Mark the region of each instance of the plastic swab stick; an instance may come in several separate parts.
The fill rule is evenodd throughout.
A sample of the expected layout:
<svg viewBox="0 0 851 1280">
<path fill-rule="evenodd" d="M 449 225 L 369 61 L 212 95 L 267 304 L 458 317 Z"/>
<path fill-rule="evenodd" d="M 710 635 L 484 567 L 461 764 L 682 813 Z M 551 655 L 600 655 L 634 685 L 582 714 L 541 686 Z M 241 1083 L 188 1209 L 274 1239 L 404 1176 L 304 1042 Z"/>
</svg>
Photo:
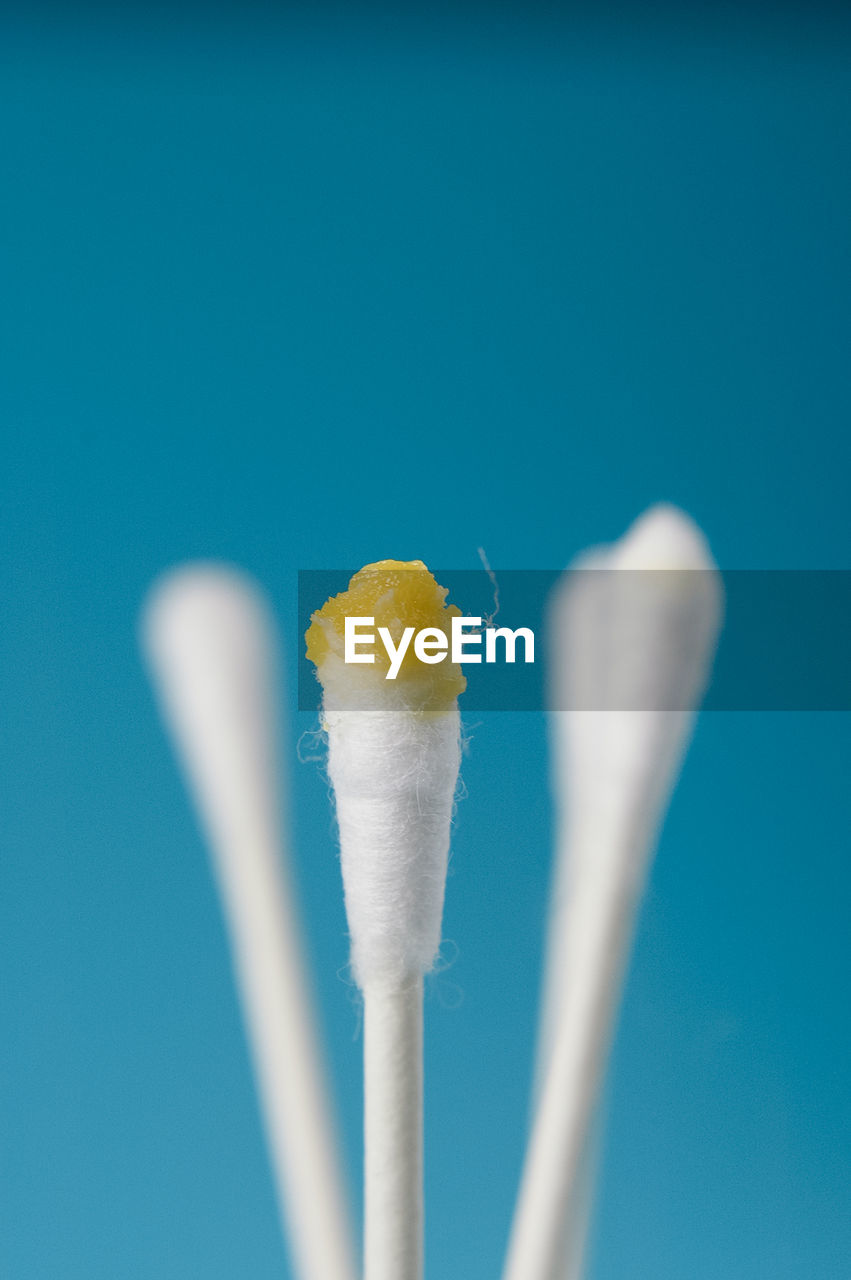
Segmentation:
<svg viewBox="0 0 851 1280">
<path fill-rule="evenodd" d="M 264 602 L 251 582 L 232 570 L 212 565 L 197 565 L 176 570 L 155 587 L 144 613 L 144 645 L 157 692 L 211 849 L 258 1086 L 283 1219 L 298 1280 L 355 1280 L 354 1254 L 312 1007 L 306 984 L 297 913 L 283 855 L 275 720 L 278 697 L 274 676 L 274 631 Z"/>
<path fill-rule="evenodd" d="M 551 776 L 556 815 L 555 851 L 546 946 L 533 1101 L 537 1107 L 551 1058 L 552 1045 L 559 1026 L 566 985 L 573 971 L 567 947 L 578 936 L 582 921 L 571 922 L 571 871 L 573 863 L 569 819 L 570 807 L 563 780 L 566 767 L 563 748 L 565 734 L 561 707 L 568 705 L 572 693 L 566 682 L 571 676 L 574 684 L 585 689 L 597 659 L 596 638 L 598 609 L 589 594 L 599 588 L 595 574 L 586 571 L 607 569 L 611 548 L 598 546 L 577 556 L 570 569 L 584 572 L 566 574 L 555 592 L 555 604 L 550 611 L 548 645 L 550 684 Z M 599 1159 L 599 1126 L 592 1122 L 566 1212 L 561 1280 L 582 1280 L 594 1201 L 594 1187 Z M 570 617 L 570 670 L 565 672 L 564 648 L 567 609 Z M 580 592 L 586 591 L 586 609 L 582 608 Z"/>
<path fill-rule="evenodd" d="M 456 609 L 445 608 L 446 594 L 421 562 L 384 561 L 367 566 L 352 578 L 349 588 L 314 614 L 306 641 L 323 687 L 323 724 L 328 736 L 328 769 L 335 793 L 346 909 L 350 934 L 352 972 L 364 996 L 365 1280 L 421 1280 L 423 1269 L 423 1145 L 422 1010 L 423 976 L 432 966 L 439 945 L 452 812 L 460 758 L 460 729 L 457 696 L 466 684 L 457 664 L 425 665 L 409 651 L 393 679 L 387 679 L 389 656 L 376 645 L 373 663 L 347 664 L 344 659 L 345 618 L 366 617 L 388 632 L 397 648 L 405 628 L 441 627 Z"/>
<path fill-rule="evenodd" d="M 589 1134 L 603 1076 L 635 917 L 657 831 L 707 678 L 721 617 L 721 582 L 701 534 L 682 512 L 659 506 L 644 515 L 609 553 L 600 552 L 568 578 L 554 606 L 554 706 L 570 708 L 553 714 L 554 782 L 559 814 L 559 837 L 540 1051 L 541 1087 L 509 1245 L 503 1280 L 564 1280 L 568 1267 L 581 1268 L 581 1248 L 566 1239 L 567 1227 L 583 1236 L 591 1199 L 586 1185 Z"/>
</svg>

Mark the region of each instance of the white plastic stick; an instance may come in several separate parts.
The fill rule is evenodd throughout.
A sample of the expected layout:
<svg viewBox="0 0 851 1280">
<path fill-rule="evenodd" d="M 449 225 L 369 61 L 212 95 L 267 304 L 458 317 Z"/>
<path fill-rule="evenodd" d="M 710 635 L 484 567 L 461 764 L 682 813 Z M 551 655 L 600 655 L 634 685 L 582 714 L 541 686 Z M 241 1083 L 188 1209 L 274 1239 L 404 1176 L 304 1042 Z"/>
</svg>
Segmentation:
<svg viewBox="0 0 851 1280">
<path fill-rule="evenodd" d="M 598 911 L 591 918 L 586 938 L 586 954 L 589 970 L 587 981 L 569 986 L 562 1021 L 553 1047 L 548 1074 L 534 1123 L 504 1275 L 509 1280 L 559 1280 L 565 1269 L 565 1227 L 573 1202 L 585 1144 L 607 1050 L 613 1007 L 620 981 L 631 903 L 620 897 L 605 914 Z M 591 912 L 597 904 L 589 902 Z"/>
<path fill-rule="evenodd" d="M 582 927 L 581 904 L 573 886 L 575 857 L 571 827 L 571 807 L 567 783 L 569 764 L 566 755 L 565 708 L 578 689 L 585 689 L 599 666 L 599 581 L 595 573 L 608 567 L 611 548 L 597 547 L 579 554 L 555 591 L 550 610 L 547 647 L 551 776 L 555 823 L 554 853 L 537 1048 L 534 1068 L 533 1115 L 537 1108 L 552 1058 L 553 1045 L 561 1023 L 568 983 L 575 973 L 579 981 L 587 965 L 581 949 Z M 594 1203 L 594 1188 L 599 1160 L 599 1126 L 592 1123 L 565 1214 L 561 1280 L 581 1280 L 584 1271 Z M 586 716 L 588 735 L 600 728 L 600 716 Z"/>
<path fill-rule="evenodd" d="M 572 797 L 569 793 L 568 719 L 563 709 L 575 698 L 592 698 L 599 685 L 605 686 L 604 658 L 600 651 L 601 603 L 605 579 L 597 573 L 608 568 L 611 556 L 610 547 L 595 547 L 577 556 L 555 593 L 550 610 L 548 636 L 551 778 L 555 815 L 555 845 L 535 1073 L 534 1103 L 537 1108 L 551 1062 L 554 1042 L 562 1020 L 569 981 L 582 981 L 589 962 L 583 952 L 583 904 L 573 884 L 579 859 L 572 826 Z M 594 1191 L 600 1156 L 600 1125 L 592 1122 L 564 1215 L 561 1280 L 580 1280 L 584 1272 L 594 1204 Z M 575 712 L 572 720 L 583 719 L 586 739 L 599 735 L 606 721 L 603 712 Z"/>
<path fill-rule="evenodd" d="M 559 833 L 539 1058 L 540 1090 L 503 1280 L 558 1280 L 579 1275 L 591 1201 L 587 1180 L 589 1132 L 604 1071 L 637 909 L 657 831 L 703 689 L 720 621 L 720 582 L 700 532 L 676 509 L 661 506 L 648 512 L 613 549 L 579 563 L 583 572 L 569 578 L 555 605 L 553 704 L 562 708 L 553 715 L 554 777 Z M 568 1226 L 577 1238 L 565 1239 Z"/>
<path fill-rule="evenodd" d="M 167 576 L 153 591 L 144 615 L 144 642 L 157 692 L 211 848 L 253 1060 L 282 1215 L 298 1280 L 355 1280 L 354 1254 L 314 1016 L 307 988 L 296 907 L 283 854 L 275 719 L 278 699 L 274 676 L 274 631 L 264 602 L 252 584 L 238 573 L 212 564 L 186 567 Z"/>
<path fill-rule="evenodd" d="M 422 979 L 401 990 L 369 989 L 364 990 L 364 1112 L 365 1134 L 365 1275 L 371 1280 L 398 1280 L 422 1275 L 423 1243 L 423 1174 Z"/>
</svg>

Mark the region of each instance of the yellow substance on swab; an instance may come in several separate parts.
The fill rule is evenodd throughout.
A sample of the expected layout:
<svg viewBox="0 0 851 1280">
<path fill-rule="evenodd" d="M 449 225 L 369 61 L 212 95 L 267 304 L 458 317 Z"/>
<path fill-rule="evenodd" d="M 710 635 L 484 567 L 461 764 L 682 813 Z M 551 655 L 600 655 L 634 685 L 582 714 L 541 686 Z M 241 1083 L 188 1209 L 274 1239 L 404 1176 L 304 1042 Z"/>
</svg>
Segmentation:
<svg viewBox="0 0 851 1280">
<path fill-rule="evenodd" d="M 339 683 L 339 665 L 344 659 L 345 618 L 350 617 L 369 617 L 374 619 L 373 629 L 387 628 L 397 646 L 406 627 L 413 627 L 415 632 L 432 627 L 448 634 L 452 617 L 462 616 L 457 606 L 445 604 L 448 589 L 440 586 L 422 561 L 384 560 L 367 565 L 353 576 L 346 591 L 330 598 L 323 607 L 311 615 L 311 625 L 306 633 L 307 657 L 316 665 L 318 677 L 327 691 L 327 676 L 333 670 L 335 684 Z M 417 701 L 423 709 L 437 710 L 449 707 L 467 685 L 458 663 L 452 663 L 448 654 L 440 663 L 426 664 L 417 659 L 412 642 L 407 649 L 395 681 L 399 694 L 417 692 Z M 383 684 L 389 667 L 389 658 L 384 645 L 375 643 L 375 664 L 347 665 L 345 669 L 350 681 Z"/>
</svg>

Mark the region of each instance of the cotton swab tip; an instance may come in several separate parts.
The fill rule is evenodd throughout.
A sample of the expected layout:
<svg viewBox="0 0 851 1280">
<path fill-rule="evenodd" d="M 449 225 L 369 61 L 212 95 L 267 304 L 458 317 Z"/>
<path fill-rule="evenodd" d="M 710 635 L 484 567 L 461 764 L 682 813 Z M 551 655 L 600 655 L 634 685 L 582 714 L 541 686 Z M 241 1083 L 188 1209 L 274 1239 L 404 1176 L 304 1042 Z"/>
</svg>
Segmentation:
<svg viewBox="0 0 851 1280">
<path fill-rule="evenodd" d="M 668 503 L 659 503 L 646 511 L 634 522 L 614 548 L 610 567 L 625 570 L 709 570 L 715 567 L 706 539 L 700 529 L 683 511 Z"/>
<path fill-rule="evenodd" d="M 374 983 L 392 988 L 420 977 L 431 968 L 439 945 L 452 811 L 460 759 L 460 729 L 457 695 L 466 685 L 458 667 L 447 660 L 434 666 L 406 656 L 393 679 L 388 679 L 389 662 L 374 651 L 375 662 L 352 665 L 345 657 L 345 626 L 350 618 L 371 619 L 374 626 L 384 628 L 395 646 L 413 630 L 439 626 L 461 611 L 446 604 L 447 590 L 439 585 L 423 563 L 387 560 L 367 566 L 353 577 L 348 590 L 333 597 L 314 614 L 306 636 L 308 656 L 314 661 L 323 689 L 323 725 L 328 735 L 328 769 L 334 788 L 340 837 L 341 860 L 354 975 L 361 988 Z"/>
</svg>

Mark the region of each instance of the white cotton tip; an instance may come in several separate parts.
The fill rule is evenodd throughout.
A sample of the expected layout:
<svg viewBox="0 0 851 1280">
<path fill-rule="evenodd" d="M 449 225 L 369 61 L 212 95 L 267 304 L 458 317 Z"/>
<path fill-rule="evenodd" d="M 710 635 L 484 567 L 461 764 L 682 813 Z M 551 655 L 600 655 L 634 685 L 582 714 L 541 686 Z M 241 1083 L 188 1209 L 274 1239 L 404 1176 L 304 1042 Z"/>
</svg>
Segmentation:
<svg viewBox="0 0 851 1280">
<path fill-rule="evenodd" d="M 723 610 L 721 578 L 703 535 L 690 518 L 670 505 L 651 507 L 612 549 L 610 561 L 610 606 L 608 655 L 611 663 L 609 706 L 616 710 L 692 713 L 704 694 L 716 645 Z"/>
<path fill-rule="evenodd" d="M 655 506 L 637 520 L 618 542 L 581 554 L 556 589 L 550 608 L 548 639 L 553 788 L 557 814 L 557 840 L 538 1064 L 539 1080 L 547 1062 L 568 975 L 582 969 L 586 926 L 590 927 L 594 909 L 575 905 L 588 894 L 622 894 L 634 900 L 640 894 L 659 828 L 691 734 L 696 709 L 706 687 L 721 621 L 723 598 L 721 580 L 702 533 L 685 514 L 670 506 Z"/>
<path fill-rule="evenodd" d="M 705 536 L 695 523 L 683 512 L 671 504 L 661 503 L 650 508 L 638 518 L 613 548 L 612 567 L 623 569 L 648 570 L 714 570 L 715 566 Z"/>
<path fill-rule="evenodd" d="M 397 711 L 327 712 L 324 720 L 328 738 L 328 772 L 334 787 L 353 975 L 359 986 L 399 987 L 431 970 L 439 947 L 453 805 L 460 760 L 460 722 L 457 707 L 441 714 L 425 716 Z"/>
<path fill-rule="evenodd" d="M 557 753 L 558 786 L 569 789 L 573 823 L 587 813 L 605 811 L 609 825 L 618 824 L 623 840 L 633 845 L 648 841 L 659 809 L 668 795 L 689 736 L 695 710 L 706 687 L 722 615 L 722 582 L 702 534 L 688 517 L 671 506 L 659 506 L 642 516 L 619 542 L 578 565 L 579 572 L 568 574 L 552 608 L 550 633 L 552 705 L 569 713 L 556 727 L 557 734 L 566 735 L 566 752 Z"/>
<path fill-rule="evenodd" d="M 263 597 L 247 578 L 224 566 L 203 563 L 175 570 L 154 587 L 143 616 L 143 643 L 159 690 L 161 704 L 176 742 L 212 845 L 219 855 L 229 852 L 249 832 L 273 846 L 279 840 L 273 718 L 273 649 L 270 620 Z"/>
<path fill-rule="evenodd" d="M 456 697 L 466 682 L 455 664 L 424 665 L 409 654 L 394 681 L 386 679 L 387 664 L 351 665 L 344 661 L 343 640 L 346 618 L 365 615 L 389 629 L 396 643 L 407 627 L 445 625 L 445 619 L 458 611 L 445 605 L 446 594 L 421 562 L 385 560 L 367 566 L 352 578 L 349 588 L 313 614 L 306 648 L 323 686 L 323 724 L 328 736 L 328 769 L 335 793 L 346 909 L 350 935 L 352 971 L 360 987 L 397 988 L 419 978 L 432 967 L 439 947 L 453 805 L 460 760 L 460 723 Z"/>
</svg>

